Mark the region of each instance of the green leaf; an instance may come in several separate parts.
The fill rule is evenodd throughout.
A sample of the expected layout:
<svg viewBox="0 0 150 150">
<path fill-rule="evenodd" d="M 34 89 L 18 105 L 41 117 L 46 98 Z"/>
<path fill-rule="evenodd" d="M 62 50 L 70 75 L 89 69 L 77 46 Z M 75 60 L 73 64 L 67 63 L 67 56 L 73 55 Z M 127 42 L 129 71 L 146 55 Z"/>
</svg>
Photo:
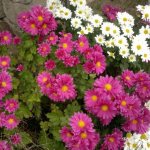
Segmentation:
<svg viewBox="0 0 150 150">
<path fill-rule="evenodd" d="M 24 132 L 20 132 L 20 134 L 22 138 L 22 144 L 25 145 L 32 143 L 32 139 L 30 135 L 28 133 Z"/>
</svg>

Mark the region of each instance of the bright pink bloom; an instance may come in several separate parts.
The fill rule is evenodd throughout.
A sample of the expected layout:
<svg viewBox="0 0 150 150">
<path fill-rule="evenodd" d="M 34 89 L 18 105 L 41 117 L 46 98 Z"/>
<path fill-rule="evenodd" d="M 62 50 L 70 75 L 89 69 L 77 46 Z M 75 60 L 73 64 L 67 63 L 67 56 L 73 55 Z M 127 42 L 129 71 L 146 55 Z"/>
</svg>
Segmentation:
<svg viewBox="0 0 150 150">
<path fill-rule="evenodd" d="M 11 135 L 10 139 L 12 143 L 12 144 L 16 145 L 20 143 L 21 143 L 22 139 L 21 135 L 18 133 L 13 134 L 15 135 Z"/>
<path fill-rule="evenodd" d="M 5 118 L 6 116 L 4 112 L 1 113 L 0 111 L 0 128 L 4 126 L 5 120 Z"/>
<path fill-rule="evenodd" d="M 109 78 L 109 76 L 105 76 L 105 77 L 100 76 L 100 78 L 95 80 L 94 87 L 95 87 L 100 91 L 105 93 L 111 96 L 112 98 L 112 96 L 114 97 L 122 93 L 123 91 L 122 85 L 120 84 L 119 80 L 116 79 L 118 78 L 114 78 L 110 76 Z"/>
<path fill-rule="evenodd" d="M 51 51 L 50 46 L 48 43 L 43 43 L 39 44 L 39 46 L 37 50 L 38 50 L 38 52 L 42 57 L 46 57 L 50 52 Z"/>
<path fill-rule="evenodd" d="M 4 141 L 0 141 L 0 149 L 3 150 L 12 150 L 11 146 L 8 142 L 3 140 Z"/>
<path fill-rule="evenodd" d="M 87 38 L 85 37 L 87 36 L 82 35 L 84 36 L 80 36 L 76 42 L 75 44 L 77 51 L 81 52 L 79 53 L 84 53 L 85 50 L 89 48 L 89 43 Z"/>
<path fill-rule="evenodd" d="M 16 69 L 19 73 L 20 72 L 24 70 L 24 66 L 21 64 L 19 64 Z"/>
<path fill-rule="evenodd" d="M 56 57 L 60 60 L 64 60 L 70 56 L 70 54 L 69 54 L 63 49 L 58 49 L 55 53 Z"/>
<path fill-rule="evenodd" d="M 150 81 L 150 75 L 148 73 L 144 72 L 139 72 L 135 74 L 136 83 L 139 84 L 144 81 Z"/>
<path fill-rule="evenodd" d="M 12 81 L 11 77 L 7 72 L 3 71 L 0 73 L 0 99 L 2 99 L 6 94 L 12 90 Z"/>
<path fill-rule="evenodd" d="M 8 114 L 10 115 L 6 115 L 5 120 L 4 126 L 9 130 L 11 130 L 17 127 L 19 123 L 19 122 L 15 115 L 13 114 Z"/>
<path fill-rule="evenodd" d="M 5 106 L 5 110 L 6 110 L 10 113 L 14 112 L 19 108 L 19 104 L 18 101 L 17 101 L 14 99 L 8 99 L 7 101 L 6 99 L 4 106 Z"/>
<path fill-rule="evenodd" d="M 0 33 L 0 45 L 10 45 L 12 41 L 12 36 L 10 32 L 8 31 L 4 31 Z"/>
<path fill-rule="evenodd" d="M 51 32 L 47 38 L 47 42 L 51 45 L 55 45 L 57 43 L 58 39 L 58 36 L 54 33 L 56 32 Z"/>
<path fill-rule="evenodd" d="M 66 57 L 63 62 L 67 68 L 69 65 L 69 67 L 73 67 L 80 63 L 79 57 L 77 56 L 73 56 L 69 55 L 71 56 Z"/>
<path fill-rule="evenodd" d="M 104 143 L 102 145 L 100 150 L 117 150 L 122 149 L 124 144 L 123 133 L 118 129 L 114 129 L 113 133 L 111 134 L 106 135 L 104 139 Z"/>
<path fill-rule="evenodd" d="M 135 84 L 135 77 L 133 71 L 128 70 L 124 70 L 121 76 L 121 78 L 123 82 L 123 84 L 130 88 L 131 87 Z"/>
<path fill-rule="evenodd" d="M 72 38 L 72 34 L 71 33 L 59 32 L 59 33 L 61 36 L 61 38 L 67 38 L 71 40 Z"/>
<path fill-rule="evenodd" d="M 70 123 L 69 123 L 73 131 L 73 132 L 77 133 L 81 133 L 83 131 L 93 132 L 94 131 L 93 129 L 93 125 L 92 121 L 90 117 L 83 113 L 77 112 L 78 113 L 74 113 L 74 114 L 70 119 Z"/>
<path fill-rule="evenodd" d="M 53 70 L 56 66 L 55 61 L 51 60 L 49 60 L 45 62 L 45 68 L 48 70 Z"/>
<path fill-rule="evenodd" d="M 0 68 L 4 70 L 7 70 L 10 66 L 10 57 L 8 56 L 0 56 Z"/>
<path fill-rule="evenodd" d="M 21 42 L 21 38 L 17 36 L 16 35 L 13 39 L 13 44 L 15 45 L 19 45 Z"/>
</svg>

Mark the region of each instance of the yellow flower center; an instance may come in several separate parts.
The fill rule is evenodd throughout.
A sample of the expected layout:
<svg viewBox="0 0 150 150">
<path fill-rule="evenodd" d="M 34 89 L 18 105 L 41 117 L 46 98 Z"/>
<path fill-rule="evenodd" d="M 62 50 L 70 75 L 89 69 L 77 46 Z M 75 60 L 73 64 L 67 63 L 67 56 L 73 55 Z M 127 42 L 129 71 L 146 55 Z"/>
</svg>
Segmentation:
<svg viewBox="0 0 150 150">
<path fill-rule="evenodd" d="M 134 143 L 132 146 L 134 148 L 138 147 L 136 146 L 138 145 Z"/>
<path fill-rule="evenodd" d="M 127 19 L 128 18 L 123 18 L 123 22 L 124 20 L 126 23 Z"/>
<path fill-rule="evenodd" d="M 14 120 L 15 119 L 12 118 L 8 119 L 8 123 L 11 124 L 15 123 L 14 122 Z"/>
<path fill-rule="evenodd" d="M 144 34 L 148 34 L 148 30 L 144 30 Z"/>
<path fill-rule="evenodd" d="M 124 77 L 127 79 L 125 80 L 130 80 L 130 77 L 128 76 Z"/>
<path fill-rule="evenodd" d="M 42 28 L 45 29 L 47 28 L 47 24 L 43 24 Z"/>
<path fill-rule="evenodd" d="M 141 45 L 137 45 L 137 50 L 141 50 L 142 49 Z"/>
<path fill-rule="evenodd" d="M 85 43 L 81 42 L 79 43 L 80 47 L 83 47 L 85 45 L 83 44 Z"/>
<path fill-rule="evenodd" d="M 82 139 L 86 139 L 87 138 L 87 134 L 84 132 L 80 134 L 80 136 Z"/>
<path fill-rule="evenodd" d="M 8 36 L 4 36 L 3 38 L 6 42 L 8 40 Z"/>
<path fill-rule="evenodd" d="M 33 28 L 35 28 L 35 24 L 31 24 L 31 28 L 35 29 Z"/>
<path fill-rule="evenodd" d="M 10 107 L 13 108 L 14 107 L 14 103 L 10 103 Z"/>
<path fill-rule="evenodd" d="M 146 140 L 147 138 L 146 134 L 141 134 L 140 139 L 142 139 Z"/>
<path fill-rule="evenodd" d="M 63 43 L 62 47 L 63 45 L 63 49 L 64 47 L 65 49 L 69 46 L 68 45 L 67 43 Z"/>
<path fill-rule="evenodd" d="M 52 87 L 51 86 L 51 84 L 49 83 L 45 86 L 48 88 Z"/>
<path fill-rule="evenodd" d="M 81 128 L 85 127 L 85 122 L 82 120 L 81 119 L 78 123 L 78 126 Z"/>
<path fill-rule="evenodd" d="M 44 83 L 49 79 L 46 77 L 44 77 L 42 80 L 43 84 Z"/>
<path fill-rule="evenodd" d="M 68 132 L 67 135 L 67 137 L 72 137 L 71 133 Z"/>
<path fill-rule="evenodd" d="M 149 14 L 147 12 L 145 15 L 145 18 L 148 18 L 149 16 Z"/>
<path fill-rule="evenodd" d="M 109 140 L 109 142 L 113 143 L 115 140 L 113 137 L 110 137 Z"/>
<path fill-rule="evenodd" d="M 38 21 L 42 22 L 43 21 L 43 17 L 42 16 L 38 16 Z"/>
<path fill-rule="evenodd" d="M 99 67 L 97 68 L 101 67 L 101 63 L 99 61 L 96 63 L 96 67 Z"/>
<path fill-rule="evenodd" d="M 111 91 L 112 87 L 112 85 L 108 83 L 106 85 L 105 83 L 105 88 L 107 91 Z"/>
<path fill-rule="evenodd" d="M 106 112 L 106 110 L 107 112 L 109 108 L 108 105 L 102 105 L 101 108 L 101 110 Z"/>
<path fill-rule="evenodd" d="M 138 121 L 134 119 L 133 121 L 132 119 L 132 124 L 137 124 L 138 122 Z"/>
<path fill-rule="evenodd" d="M 122 100 L 121 104 L 122 106 L 126 106 L 127 104 L 128 103 L 124 100 Z"/>
<path fill-rule="evenodd" d="M 3 61 L 1 62 L 2 66 L 6 66 L 7 64 L 7 62 L 5 61 Z"/>
<path fill-rule="evenodd" d="M 106 31 L 110 31 L 110 27 L 106 27 Z"/>
<path fill-rule="evenodd" d="M 67 92 L 68 90 L 68 86 L 64 85 L 63 87 L 62 85 L 62 90 L 63 92 Z"/>
<path fill-rule="evenodd" d="M 97 99 L 98 99 L 96 95 L 93 95 L 92 97 L 92 101 L 97 101 Z"/>
<path fill-rule="evenodd" d="M 132 134 L 131 133 L 127 133 L 126 136 L 127 138 L 131 138 L 132 136 Z"/>
<path fill-rule="evenodd" d="M 54 37 L 49 37 L 49 40 L 52 41 L 54 40 Z"/>
<path fill-rule="evenodd" d="M 1 83 L 2 87 L 6 87 L 7 86 L 6 82 L 3 82 Z"/>
</svg>

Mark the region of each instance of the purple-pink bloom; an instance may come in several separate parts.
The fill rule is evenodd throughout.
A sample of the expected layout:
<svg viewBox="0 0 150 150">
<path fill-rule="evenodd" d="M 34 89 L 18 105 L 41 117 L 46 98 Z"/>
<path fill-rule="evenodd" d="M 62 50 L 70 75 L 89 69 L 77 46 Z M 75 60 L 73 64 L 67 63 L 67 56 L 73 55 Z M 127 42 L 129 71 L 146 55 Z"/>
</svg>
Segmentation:
<svg viewBox="0 0 150 150">
<path fill-rule="evenodd" d="M 12 150 L 11 146 L 7 141 L 3 140 L 1 141 L 0 142 L 0 150 Z"/>
<path fill-rule="evenodd" d="M 0 56 L 0 69 L 7 70 L 10 66 L 10 57 L 8 56 Z"/>
<path fill-rule="evenodd" d="M 0 45 L 10 45 L 12 41 L 12 36 L 10 32 L 8 31 L 4 31 L 0 32 Z"/>
<path fill-rule="evenodd" d="M 48 70 L 53 70 L 56 66 L 56 64 L 54 60 L 49 60 L 45 62 L 45 68 Z"/>
<path fill-rule="evenodd" d="M 18 133 L 13 134 L 15 135 L 11 135 L 10 139 L 12 144 L 16 145 L 20 143 L 21 143 L 22 139 L 21 135 Z"/>
</svg>

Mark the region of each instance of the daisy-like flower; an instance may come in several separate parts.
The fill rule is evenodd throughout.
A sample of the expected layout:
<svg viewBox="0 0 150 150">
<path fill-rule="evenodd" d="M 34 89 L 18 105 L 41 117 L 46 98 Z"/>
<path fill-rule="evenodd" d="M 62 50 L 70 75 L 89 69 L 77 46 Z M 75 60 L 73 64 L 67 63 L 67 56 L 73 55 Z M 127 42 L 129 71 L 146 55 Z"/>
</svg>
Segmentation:
<svg viewBox="0 0 150 150">
<path fill-rule="evenodd" d="M 51 60 L 49 60 L 45 62 L 45 68 L 48 70 L 53 70 L 56 66 L 55 61 Z"/>
<path fill-rule="evenodd" d="M 145 38 L 142 37 L 144 36 L 139 35 L 137 36 L 133 39 L 131 49 L 134 53 L 136 55 L 142 55 L 144 51 L 148 50 L 148 46 L 147 42 Z"/>
<path fill-rule="evenodd" d="M 81 54 L 82 53 L 87 49 L 89 48 L 89 43 L 87 38 L 85 37 L 87 36 L 83 36 L 83 35 L 79 37 L 75 44 L 76 46 L 77 52 L 78 50 Z"/>
<path fill-rule="evenodd" d="M 47 40 L 47 44 L 48 43 L 51 45 L 55 45 L 57 43 L 58 39 L 58 36 L 54 33 L 56 32 L 51 32 L 47 38 L 46 42 Z"/>
<path fill-rule="evenodd" d="M 128 47 L 128 43 L 127 38 L 122 35 L 115 37 L 114 42 L 117 47 L 121 48 Z"/>
<path fill-rule="evenodd" d="M 17 101 L 14 99 L 10 99 L 6 100 L 4 104 L 5 110 L 6 110 L 10 113 L 14 112 L 19 108 L 19 104 L 18 101 Z"/>
<path fill-rule="evenodd" d="M 82 23 L 81 19 L 76 17 L 74 18 L 72 18 L 71 21 L 71 26 L 76 29 L 80 28 Z"/>
<path fill-rule="evenodd" d="M 105 77 L 100 76 L 100 78 L 96 79 L 96 81 L 94 83 L 94 87 L 98 89 L 98 90 L 107 94 L 111 96 L 116 96 L 118 94 L 122 93 L 122 87 L 120 83 L 117 79 L 110 76 L 109 78 L 109 76 L 105 76 Z"/>
<path fill-rule="evenodd" d="M 57 51 L 56 49 L 55 56 L 60 60 L 64 60 L 70 56 L 70 54 L 68 54 L 68 51 L 67 53 L 65 49 L 58 49 Z"/>
<path fill-rule="evenodd" d="M 77 32 L 78 35 L 87 35 L 88 33 L 87 29 L 83 26 L 79 27 L 81 28 L 80 31 Z"/>
<path fill-rule="evenodd" d="M 144 26 L 141 27 L 139 31 L 140 34 L 146 38 L 150 38 L 150 26 L 147 25 L 146 27 Z"/>
<path fill-rule="evenodd" d="M 92 15 L 93 13 L 92 7 L 91 9 L 90 7 L 86 5 L 85 7 L 84 5 L 84 8 L 85 20 L 90 22 L 89 19 Z"/>
<path fill-rule="evenodd" d="M 93 33 L 94 29 L 94 28 L 91 24 L 87 24 L 86 27 L 85 27 L 88 33 Z"/>
<path fill-rule="evenodd" d="M 24 66 L 21 64 L 19 64 L 16 68 L 17 71 L 20 72 L 24 70 Z"/>
<path fill-rule="evenodd" d="M 78 17 L 84 20 L 86 20 L 86 15 L 84 10 L 85 8 L 85 6 L 81 6 L 83 7 L 78 7 L 76 8 L 75 13 L 76 17 Z"/>
<path fill-rule="evenodd" d="M 115 44 L 115 40 L 112 38 L 108 39 L 110 40 L 105 41 L 105 46 L 110 48 L 114 48 Z"/>
<path fill-rule="evenodd" d="M 129 49 L 127 47 L 123 47 L 119 49 L 119 54 L 124 58 L 128 58 L 128 57 L 130 53 L 129 54 Z"/>
<path fill-rule="evenodd" d="M 50 52 L 51 51 L 49 43 L 44 42 L 44 43 L 39 44 L 38 50 L 37 48 L 39 54 L 43 57 L 46 57 Z"/>
<path fill-rule="evenodd" d="M 98 14 L 91 16 L 89 19 L 89 20 L 94 27 L 100 27 L 103 21 L 103 18 L 99 15 Z"/>
<path fill-rule="evenodd" d="M 150 60 L 150 49 L 148 50 L 146 50 L 142 53 L 141 58 L 143 62 L 149 62 Z"/>
<path fill-rule="evenodd" d="M 0 73 L 0 99 L 1 99 L 8 93 L 12 90 L 12 78 L 11 77 L 7 72 L 3 71 Z"/>
<path fill-rule="evenodd" d="M 113 24 L 109 22 L 103 22 L 102 26 L 101 27 L 102 34 L 108 36 L 112 34 Z"/>
<path fill-rule="evenodd" d="M 122 26 L 121 28 L 123 32 L 123 35 L 129 38 L 133 36 L 134 32 L 132 27 L 130 26 Z"/>
<path fill-rule="evenodd" d="M 136 60 L 136 56 L 133 54 L 132 54 L 128 56 L 129 62 L 135 62 Z"/>
<path fill-rule="evenodd" d="M 150 18 L 150 14 L 149 7 L 145 7 L 143 11 L 142 12 L 142 19 L 147 21 L 148 20 L 149 22 Z"/>
<path fill-rule="evenodd" d="M 77 6 L 77 4 L 78 0 L 69 0 L 71 6 L 72 5 L 73 6 Z"/>
<path fill-rule="evenodd" d="M 120 28 L 113 24 L 112 25 L 111 33 L 110 33 L 112 37 L 115 37 L 120 35 Z"/>
<path fill-rule="evenodd" d="M 17 127 L 19 123 L 19 122 L 15 115 L 13 114 L 8 114 L 10 115 L 6 115 L 4 126 L 9 130 L 11 130 Z"/>
<path fill-rule="evenodd" d="M 76 3 L 78 7 L 81 7 L 86 5 L 86 0 L 77 0 L 77 2 Z"/>
<path fill-rule="evenodd" d="M 0 146 L 2 150 L 12 150 L 12 149 L 11 145 L 6 141 L 2 140 L 0 142 Z"/>
<path fill-rule="evenodd" d="M 73 56 L 69 55 L 71 56 L 65 57 L 64 61 L 63 59 L 63 63 L 64 63 L 67 68 L 68 66 L 71 67 L 75 66 L 80 63 L 79 57 L 77 56 Z"/>
<path fill-rule="evenodd" d="M 78 132 L 81 133 L 83 131 L 87 131 L 91 132 L 95 131 L 93 129 L 93 124 L 91 118 L 89 118 L 86 114 L 78 112 L 77 113 L 73 113 L 75 114 L 71 117 L 69 123 L 70 121 L 70 125 L 73 131 L 73 132 L 78 133 Z"/>
<path fill-rule="evenodd" d="M 67 20 L 71 18 L 72 14 L 71 10 L 69 10 L 69 9 L 65 7 L 61 7 L 56 13 L 56 17 L 61 18 Z"/>
<path fill-rule="evenodd" d="M 111 57 L 115 59 L 115 52 L 109 52 L 108 50 L 107 54 Z"/>
<path fill-rule="evenodd" d="M 10 32 L 8 31 L 2 31 L 4 32 L 0 32 L 0 45 L 10 45 L 12 41 L 12 36 Z"/>
<path fill-rule="evenodd" d="M 10 57 L 8 56 L 1 56 L 0 59 L 0 68 L 4 70 L 7 70 L 10 66 Z"/>
<path fill-rule="evenodd" d="M 130 87 L 134 86 L 135 82 L 135 76 L 133 72 L 133 71 L 128 70 L 124 70 L 122 74 L 121 73 L 121 78 L 123 82 L 123 84 L 130 88 Z"/>
<path fill-rule="evenodd" d="M 21 135 L 18 133 L 13 134 L 15 135 L 11 135 L 10 139 L 12 143 L 12 144 L 16 145 L 20 143 L 21 143 L 22 139 Z"/>
<path fill-rule="evenodd" d="M 122 131 L 121 131 L 118 129 L 114 129 L 113 133 L 111 134 L 106 135 L 104 139 L 104 142 L 101 147 L 102 150 L 107 150 L 105 149 L 112 150 L 118 150 L 123 148 L 124 140 L 123 139 L 123 135 Z"/>
<path fill-rule="evenodd" d="M 118 12 L 117 14 L 117 18 L 120 25 L 125 26 L 134 26 L 134 20 L 133 16 L 132 16 L 126 12 Z"/>
<path fill-rule="evenodd" d="M 100 34 L 95 37 L 96 43 L 97 43 L 103 46 L 105 43 L 105 36 L 101 34 Z"/>
<path fill-rule="evenodd" d="M 57 92 L 60 98 L 60 101 L 71 100 L 75 98 L 76 97 L 76 93 L 75 86 L 73 82 L 73 79 L 70 75 L 66 74 L 61 74 L 63 75 L 57 74 L 56 77 L 55 81 L 56 85 Z"/>
</svg>

